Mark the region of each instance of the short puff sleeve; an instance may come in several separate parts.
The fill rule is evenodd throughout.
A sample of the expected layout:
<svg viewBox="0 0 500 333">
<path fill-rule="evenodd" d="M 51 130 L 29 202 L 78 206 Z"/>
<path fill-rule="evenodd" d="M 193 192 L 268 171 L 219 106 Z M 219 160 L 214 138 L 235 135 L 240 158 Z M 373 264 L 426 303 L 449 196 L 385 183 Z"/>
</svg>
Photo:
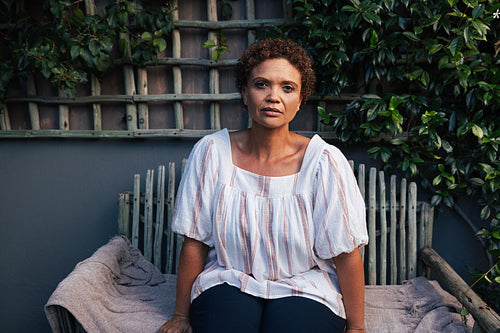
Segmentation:
<svg viewBox="0 0 500 333">
<path fill-rule="evenodd" d="M 366 211 L 365 204 L 350 166 L 344 155 L 335 146 L 327 145 L 321 154 L 316 175 L 314 198 L 313 218 L 315 229 L 315 243 L 314 248 L 318 256 L 323 259 L 329 259 L 343 253 L 349 253 L 359 246 L 367 244 L 368 238 L 366 223 Z"/>
<path fill-rule="evenodd" d="M 181 181 L 179 185 L 172 223 L 172 228 L 175 233 L 200 241 L 211 247 L 213 246 L 212 233 L 212 205 L 217 177 L 217 162 L 214 156 L 214 141 L 208 135 L 196 143 L 188 158 Z"/>
</svg>

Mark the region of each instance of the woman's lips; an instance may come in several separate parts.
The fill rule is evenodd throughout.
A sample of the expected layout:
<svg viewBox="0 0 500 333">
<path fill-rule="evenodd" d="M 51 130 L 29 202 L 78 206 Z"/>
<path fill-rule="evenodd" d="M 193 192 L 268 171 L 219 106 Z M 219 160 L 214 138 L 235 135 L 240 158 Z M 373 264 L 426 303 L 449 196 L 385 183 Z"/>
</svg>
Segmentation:
<svg viewBox="0 0 500 333">
<path fill-rule="evenodd" d="M 275 116 L 282 114 L 282 113 L 279 109 L 273 108 L 265 108 L 261 109 L 261 112 L 265 113 L 266 115 Z"/>
</svg>

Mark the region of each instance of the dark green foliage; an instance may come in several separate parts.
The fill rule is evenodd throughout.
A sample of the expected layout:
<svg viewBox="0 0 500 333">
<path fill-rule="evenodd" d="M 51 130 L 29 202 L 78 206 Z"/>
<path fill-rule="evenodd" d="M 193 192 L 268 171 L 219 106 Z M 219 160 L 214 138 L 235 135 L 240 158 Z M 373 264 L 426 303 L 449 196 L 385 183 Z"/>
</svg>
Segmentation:
<svg viewBox="0 0 500 333">
<path fill-rule="evenodd" d="M 16 76 L 24 78 L 29 73 L 40 73 L 71 97 L 76 94 L 76 86 L 87 82 L 87 73 L 92 73 L 101 78 L 121 56 L 123 62 L 143 65 L 148 62 L 157 60 L 157 53 L 166 49 L 166 39 L 172 28 L 171 8 L 167 5 L 151 6 L 143 9 L 137 8 L 133 1 L 122 0 L 111 3 L 101 15 L 85 15 L 81 2 L 73 2 L 69 0 L 44 0 L 43 11 L 36 19 L 22 11 L 15 10 L 15 1 L 3 0 L 1 5 L 5 10 L 6 15 L 1 20 L 9 25 L 9 29 L 0 31 L 0 61 L 1 65 L 0 86 L 0 107 L 9 83 Z"/>
</svg>

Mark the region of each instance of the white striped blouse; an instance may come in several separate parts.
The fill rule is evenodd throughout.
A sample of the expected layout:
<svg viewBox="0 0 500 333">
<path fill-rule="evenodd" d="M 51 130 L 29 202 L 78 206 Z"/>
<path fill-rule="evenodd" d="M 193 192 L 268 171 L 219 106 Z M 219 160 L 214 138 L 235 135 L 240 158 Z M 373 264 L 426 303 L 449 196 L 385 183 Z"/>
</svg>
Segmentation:
<svg viewBox="0 0 500 333">
<path fill-rule="evenodd" d="M 225 129 L 202 138 L 194 147 L 189 157 L 179 188 L 172 227 L 176 233 L 201 241 L 210 247 L 205 268 L 195 281 L 191 293 L 191 301 L 208 288 L 224 283 L 234 286 L 246 293 L 266 299 L 293 296 L 301 296 L 323 303 L 339 316 L 346 317 L 335 269 L 331 258 L 342 253 L 348 253 L 368 242 L 365 217 L 365 206 L 352 171 L 344 155 L 336 148 L 315 135 L 308 144 L 300 171 L 292 175 L 280 177 L 262 176 L 237 167 L 232 162 L 229 132 Z"/>
</svg>

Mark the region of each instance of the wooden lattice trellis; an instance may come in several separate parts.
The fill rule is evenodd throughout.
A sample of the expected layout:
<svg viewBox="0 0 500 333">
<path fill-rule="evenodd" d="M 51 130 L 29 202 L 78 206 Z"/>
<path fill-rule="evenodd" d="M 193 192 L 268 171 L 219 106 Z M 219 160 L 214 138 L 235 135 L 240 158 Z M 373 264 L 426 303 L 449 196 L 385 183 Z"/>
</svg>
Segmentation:
<svg viewBox="0 0 500 333">
<path fill-rule="evenodd" d="M 208 39 L 216 40 L 216 31 L 220 29 L 234 29 L 245 30 L 248 45 L 254 42 L 256 30 L 281 25 L 291 18 L 291 8 L 287 1 L 283 0 L 283 17 L 271 19 L 256 19 L 255 0 L 245 0 L 246 20 L 219 21 L 217 15 L 217 0 L 207 0 L 207 21 L 193 20 L 180 20 L 178 11 L 173 11 L 174 27 L 171 36 L 171 56 L 159 58 L 157 64 L 170 66 L 172 71 L 173 93 L 157 94 L 148 94 L 148 72 L 146 67 L 136 67 L 126 64 L 122 66 L 124 93 L 116 95 L 103 95 L 101 83 L 92 73 L 89 77 L 90 95 L 67 98 L 62 91 L 56 96 L 38 96 L 34 75 L 29 75 L 26 84 L 26 96 L 8 96 L 4 110 L 0 110 L 0 137 L 75 137 L 79 138 L 98 137 L 192 137 L 197 138 L 221 128 L 221 102 L 240 100 L 241 96 L 238 92 L 220 93 L 219 70 L 235 67 L 236 59 L 221 60 L 217 62 L 207 59 L 181 57 L 181 29 L 197 29 L 207 32 Z M 183 102 L 209 102 L 210 129 L 185 129 Z M 209 69 L 209 93 L 183 93 L 183 66 L 196 66 Z M 172 103 L 175 122 L 175 128 L 150 128 L 150 103 Z M 126 130 L 103 130 L 102 106 L 111 103 L 124 105 L 124 116 L 126 120 Z M 92 109 L 92 129 L 71 129 L 69 108 L 76 105 L 90 105 Z M 12 129 L 8 106 L 16 103 L 27 105 L 30 129 Z M 41 129 L 39 106 L 58 107 L 58 129 Z M 343 95 L 336 97 L 328 97 L 321 100 L 316 95 L 311 98 L 313 102 L 324 106 L 328 102 L 344 103 L 358 97 L 354 95 Z M 333 132 L 323 131 L 318 119 L 308 131 L 299 131 L 308 136 L 314 132 L 322 132 L 322 137 L 334 137 Z M 96 14 L 96 5 L 94 0 L 84 0 L 86 12 L 90 16 Z M 120 38 L 130 38 L 125 34 L 121 33 Z M 172 4 L 176 9 L 178 5 L 176 0 Z"/>
</svg>

